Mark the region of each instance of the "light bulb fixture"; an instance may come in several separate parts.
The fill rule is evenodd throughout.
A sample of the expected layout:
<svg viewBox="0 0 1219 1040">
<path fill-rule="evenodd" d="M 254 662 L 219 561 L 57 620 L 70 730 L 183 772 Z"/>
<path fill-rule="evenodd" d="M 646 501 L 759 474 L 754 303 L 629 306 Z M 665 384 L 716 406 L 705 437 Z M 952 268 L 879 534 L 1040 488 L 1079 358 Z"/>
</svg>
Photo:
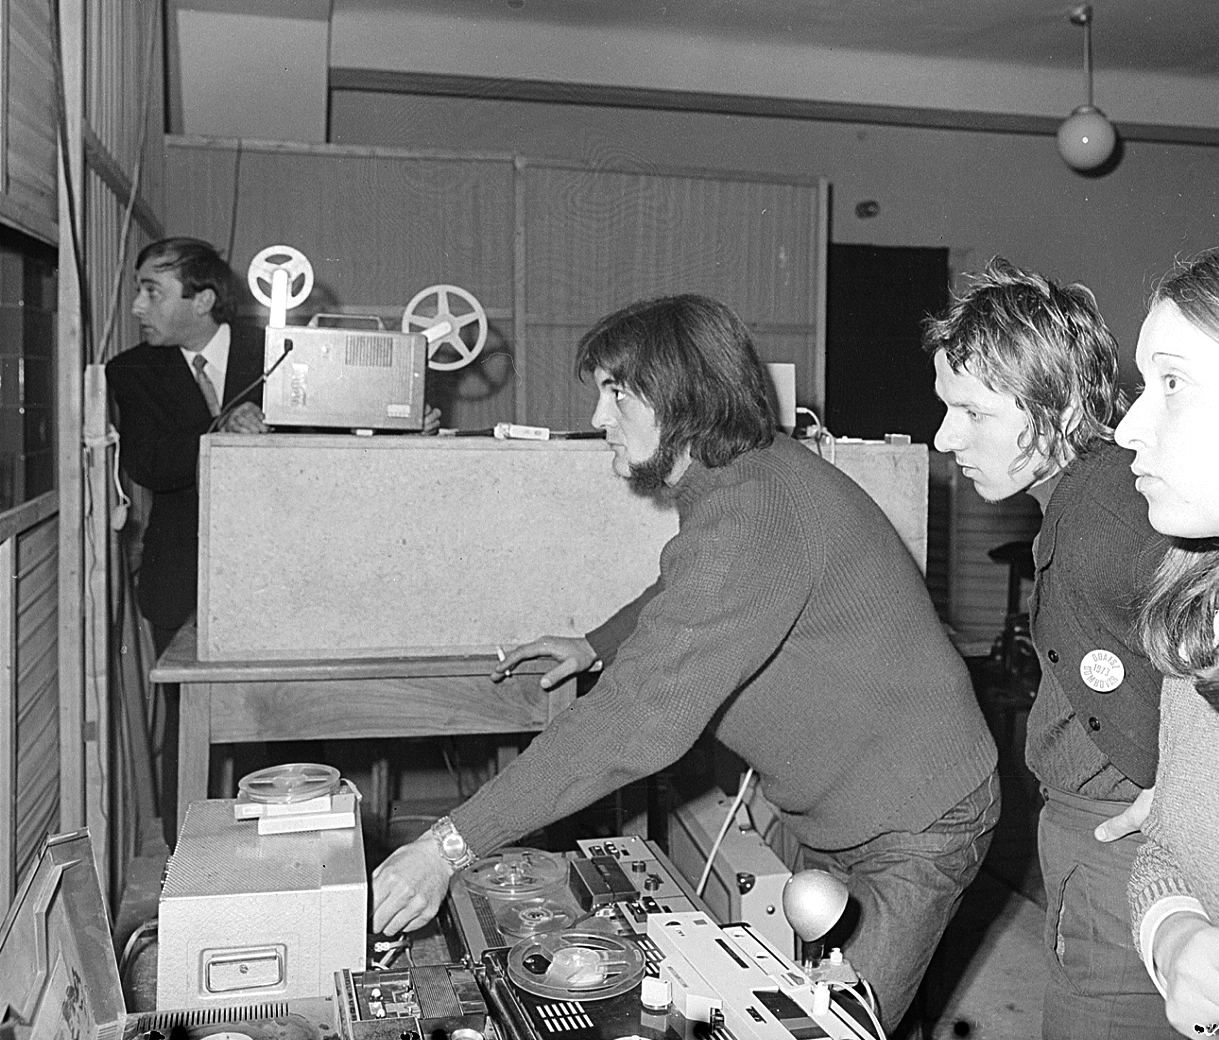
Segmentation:
<svg viewBox="0 0 1219 1040">
<path fill-rule="evenodd" d="M 848 891 L 844 883 L 826 871 L 815 869 L 807 869 L 793 874 L 786 882 L 781 895 L 782 908 L 793 930 L 806 942 L 812 942 L 824 936 L 839 920 L 848 903 Z"/>
<path fill-rule="evenodd" d="M 1065 162 L 1075 170 L 1083 172 L 1094 170 L 1104 164 L 1112 155 L 1116 142 L 1116 134 L 1113 126 L 1102 111 L 1093 104 L 1092 36 L 1092 5 L 1086 4 L 1076 8 L 1070 15 L 1070 23 L 1084 27 L 1084 52 L 1087 93 L 1087 103 L 1076 108 L 1057 130 L 1058 149 Z"/>
</svg>

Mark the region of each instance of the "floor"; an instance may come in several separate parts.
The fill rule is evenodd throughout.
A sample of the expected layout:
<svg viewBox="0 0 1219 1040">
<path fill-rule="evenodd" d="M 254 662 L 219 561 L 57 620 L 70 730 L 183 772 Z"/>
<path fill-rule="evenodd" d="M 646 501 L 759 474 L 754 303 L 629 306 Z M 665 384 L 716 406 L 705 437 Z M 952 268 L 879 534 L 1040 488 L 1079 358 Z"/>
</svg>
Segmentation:
<svg viewBox="0 0 1219 1040">
<path fill-rule="evenodd" d="M 1041 939 L 1044 900 L 1035 852 L 1037 801 L 1035 786 L 1023 763 L 1023 720 L 1026 713 L 1008 701 L 979 697 L 999 742 L 1004 805 L 1001 821 L 983 868 L 946 933 L 927 974 L 919 1009 L 921 1021 L 890 1040 L 939 1040 L 966 1037 L 982 1040 L 1024 1040 L 1040 1033 L 1042 976 Z M 130 941 L 124 978 L 130 1008 L 145 1006 L 155 983 L 155 932 L 138 930 L 154 917 L 166 852 L 159 838 L 150 839 L 144 855 L 132 863 L 131 878 L 115 926 L 116 953 L 122 954 Z"/>
</svg>

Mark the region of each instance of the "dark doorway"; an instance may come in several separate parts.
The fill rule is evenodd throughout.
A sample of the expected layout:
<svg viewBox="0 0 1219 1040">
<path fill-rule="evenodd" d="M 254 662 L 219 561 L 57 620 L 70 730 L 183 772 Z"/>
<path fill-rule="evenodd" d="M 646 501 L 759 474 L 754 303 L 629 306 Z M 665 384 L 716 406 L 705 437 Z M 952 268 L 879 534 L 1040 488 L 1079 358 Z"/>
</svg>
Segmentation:
<svg viewBox="0 0 1219 1040">
<path fill-rule="evenodd" d="M 921 349 L 921 328 L 926 315 L 940 313 L 949 300 L 949 264 L 948 249 L 830 245 L 827 272 L 826 424 L 834 435 L 876 439 L 888 433 L 908 433 L 915 442 L 931 443 L 944 411 L 935 396 L 933 366 Z"/>
</svg>

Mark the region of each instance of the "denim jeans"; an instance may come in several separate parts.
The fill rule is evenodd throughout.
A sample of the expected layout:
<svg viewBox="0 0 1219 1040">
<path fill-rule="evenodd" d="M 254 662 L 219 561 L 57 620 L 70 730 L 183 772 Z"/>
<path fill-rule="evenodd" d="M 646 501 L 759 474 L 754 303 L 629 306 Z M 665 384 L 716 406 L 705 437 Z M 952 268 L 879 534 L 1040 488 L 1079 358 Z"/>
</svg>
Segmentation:
<svg viewBox="0 0 1219 1040">
<path fill-rule="evenodd" d="M 803 867 L 824 869 L 846 882 L 851 899 L 844 917 L 825 938 L 827 948 L 839 946 L 854 968 L 874 988 L 886 1032 L 893 1031 L 912 1001 L 931 958 L 968 885 L 972 882 L 988 849 L 1000 813 L 1000 785 L 995 773 L 930 827 L 920 832 L 889 832 L 847 850 L 802 849 Z"/>
<path fill-rule="evenodd" d="M 1045 803 L 1039 822 L 1039 852 L 1048 903 L 1044 939 L 1048 975 L 1043 1014 L 1043 1037 L 1047 1040 L 1168 1040 L 1179 1035 L 1167 1024 L 1163 1001 L 1147 973 L 1132 939 L 1126 888 L 1134 856 L 1144 839 L 1138 833 L 1111 843 L 1101 843 L 1093 836 L 1095 825 L 1125 809 L 1128 803 L 1088 799 L 1043 787 Z"/>
</svg>

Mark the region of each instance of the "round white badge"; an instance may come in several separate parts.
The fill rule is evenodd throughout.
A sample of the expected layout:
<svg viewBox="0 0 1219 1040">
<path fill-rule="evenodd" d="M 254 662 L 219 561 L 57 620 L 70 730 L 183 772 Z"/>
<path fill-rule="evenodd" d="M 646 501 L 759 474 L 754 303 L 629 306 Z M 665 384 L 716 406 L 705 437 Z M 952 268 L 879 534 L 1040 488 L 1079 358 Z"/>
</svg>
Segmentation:
<svg viewBox="0 0 1219 1040">
<path fill-rule="evenodd" d="M 1087 686 L 1097 692 L 1108 693 L 1117 688 L 1124 679 L 1124 665 L 1119 657 L 1107 650 L 1097 649 L 1085 655 L 1080 664 L 1080 675 Z"/>
</svg>

